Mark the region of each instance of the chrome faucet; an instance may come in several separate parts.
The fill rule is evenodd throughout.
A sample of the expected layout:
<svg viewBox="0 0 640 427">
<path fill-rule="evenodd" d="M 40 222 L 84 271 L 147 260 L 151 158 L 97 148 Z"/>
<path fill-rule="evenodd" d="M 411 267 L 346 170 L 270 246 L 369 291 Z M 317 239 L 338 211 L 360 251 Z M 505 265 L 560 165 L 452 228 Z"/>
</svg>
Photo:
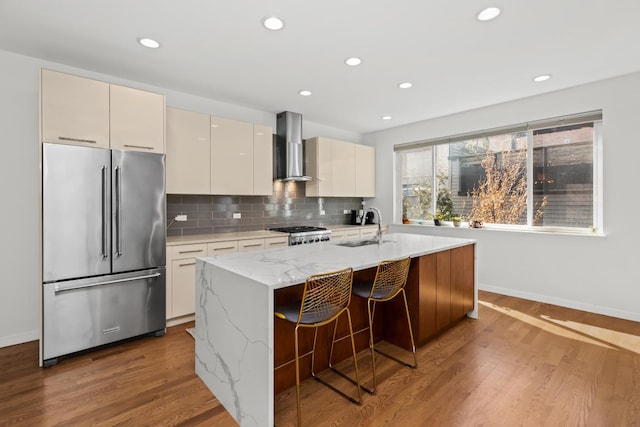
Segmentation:
<svg viewBox="0 0 640 427">
<path fill-rule="evenodd" d="M 382 244 L 382 233 L 381 226 L 382 220 L 381 215 L 379 209 L 378 209 L 374 207 L 369 207 L 362 217 L 361 224 L 362 225 L 366 224 L 365 223 L 366 217 L 366 213 L 370 211 L 374 211 L 377 215 L 378 219 L 378 229 L 376 235 L 376 240 L 378 244 Z"/>
</svg>

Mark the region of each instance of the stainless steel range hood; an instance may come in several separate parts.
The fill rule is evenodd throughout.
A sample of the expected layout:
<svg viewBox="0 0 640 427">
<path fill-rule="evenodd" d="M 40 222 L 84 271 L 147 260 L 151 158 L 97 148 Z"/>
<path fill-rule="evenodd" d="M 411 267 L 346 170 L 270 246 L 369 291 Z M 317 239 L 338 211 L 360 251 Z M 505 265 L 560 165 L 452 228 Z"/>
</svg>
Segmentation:
<svg viewBox="0 0 640 427">
<path fill-rule="evenodd" d="M 304 175 L 304 169 L 302 130 L 302 115 L 294 112 L 287 111 L 277 114 L 277 125 L 276 134 L 274 167 L 275 171 L 275 179 L 282 181 L 309 181 L 314 178 Z"/>
</svg>

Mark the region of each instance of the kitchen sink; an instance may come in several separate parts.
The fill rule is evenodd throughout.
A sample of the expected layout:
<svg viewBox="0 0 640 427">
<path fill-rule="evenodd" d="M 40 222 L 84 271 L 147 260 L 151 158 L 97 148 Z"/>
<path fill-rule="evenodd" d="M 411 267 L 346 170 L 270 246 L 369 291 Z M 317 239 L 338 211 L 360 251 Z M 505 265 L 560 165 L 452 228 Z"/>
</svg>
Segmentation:
<svg viewBox="0 0 640 427">
<path fill-rule="evenodd" d="M 377 245 L 378 241 L 374 239 L 368 239 L 366 240 L 356 240 L 343 242 L 339 243 L 335 243 L 335 245 L 337 245 L 347 247 L 358 247 L 370 245 Z M 383 240 L 382 243 L 389 243 L 394 241 L 387 240 Z"/>
</svg>

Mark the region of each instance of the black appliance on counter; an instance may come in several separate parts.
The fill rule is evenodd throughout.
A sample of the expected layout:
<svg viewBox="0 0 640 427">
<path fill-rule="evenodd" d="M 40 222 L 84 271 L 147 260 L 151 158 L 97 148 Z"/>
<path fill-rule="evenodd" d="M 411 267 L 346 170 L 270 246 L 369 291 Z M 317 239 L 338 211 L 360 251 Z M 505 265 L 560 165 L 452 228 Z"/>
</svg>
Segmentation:
<svg viewBox="0 0 640 427">
<path fill-rule="evenodd" d="M 351 219 L 350 224 L 353 225 L 361 225 L 361 216 L 359 215 L 357 210 L 351 210 Z M 372 212 L 367 212 L 365 218 L 365 224 L 374 224 L 373 219 L 374 221 L 374 213 Z"/>
</svg>

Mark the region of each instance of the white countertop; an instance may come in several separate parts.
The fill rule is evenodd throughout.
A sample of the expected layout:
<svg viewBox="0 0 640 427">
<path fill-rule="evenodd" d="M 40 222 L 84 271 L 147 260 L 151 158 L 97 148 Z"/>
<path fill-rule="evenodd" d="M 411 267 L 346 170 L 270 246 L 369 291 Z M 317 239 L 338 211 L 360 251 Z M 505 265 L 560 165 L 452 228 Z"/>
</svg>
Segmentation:
<svg viewBox="0 0 640 427">
<path fill-rule="evenodd" d="M 194 244 L 211 243 L 227 241 L 277 237 L 288 237 L 287 233 L 268 230 L 258 230 L 254 231 L 232 232 L 176 236 L 167 236 L 167 246 L 183 245 L 188 244 Z M 319 226 L 325 227 L 330 230 L 335 231 L 349 229 L 360 229 L 373 227 L 377 227 L 377 224 L 367 224 L 363 226 L 358 225 L 340 224 L 326 225 L 328 224 L 320 224 Z M 387 227 L 385 224 L 383 227 Z"/>
<path fill-rule="evenodd" d="M 356 271 L 376 266 L 382 260 L 395 259 L 409 256 L 415 257 L 476 243 L 474 239 L 468 239 L 396 233 L 398 234 L 385 234 L 382 245 L 372 245 L 357 247 L 345 247 L 336 242 L 317 243 L 305 246 L 291 246 L 254 252 L 248 252 L 198 258 L 208 263 L 245 277 L 274 289 L 285 287 L 304 282 L 309 275 L 351 267 Z"/>
</svg>

